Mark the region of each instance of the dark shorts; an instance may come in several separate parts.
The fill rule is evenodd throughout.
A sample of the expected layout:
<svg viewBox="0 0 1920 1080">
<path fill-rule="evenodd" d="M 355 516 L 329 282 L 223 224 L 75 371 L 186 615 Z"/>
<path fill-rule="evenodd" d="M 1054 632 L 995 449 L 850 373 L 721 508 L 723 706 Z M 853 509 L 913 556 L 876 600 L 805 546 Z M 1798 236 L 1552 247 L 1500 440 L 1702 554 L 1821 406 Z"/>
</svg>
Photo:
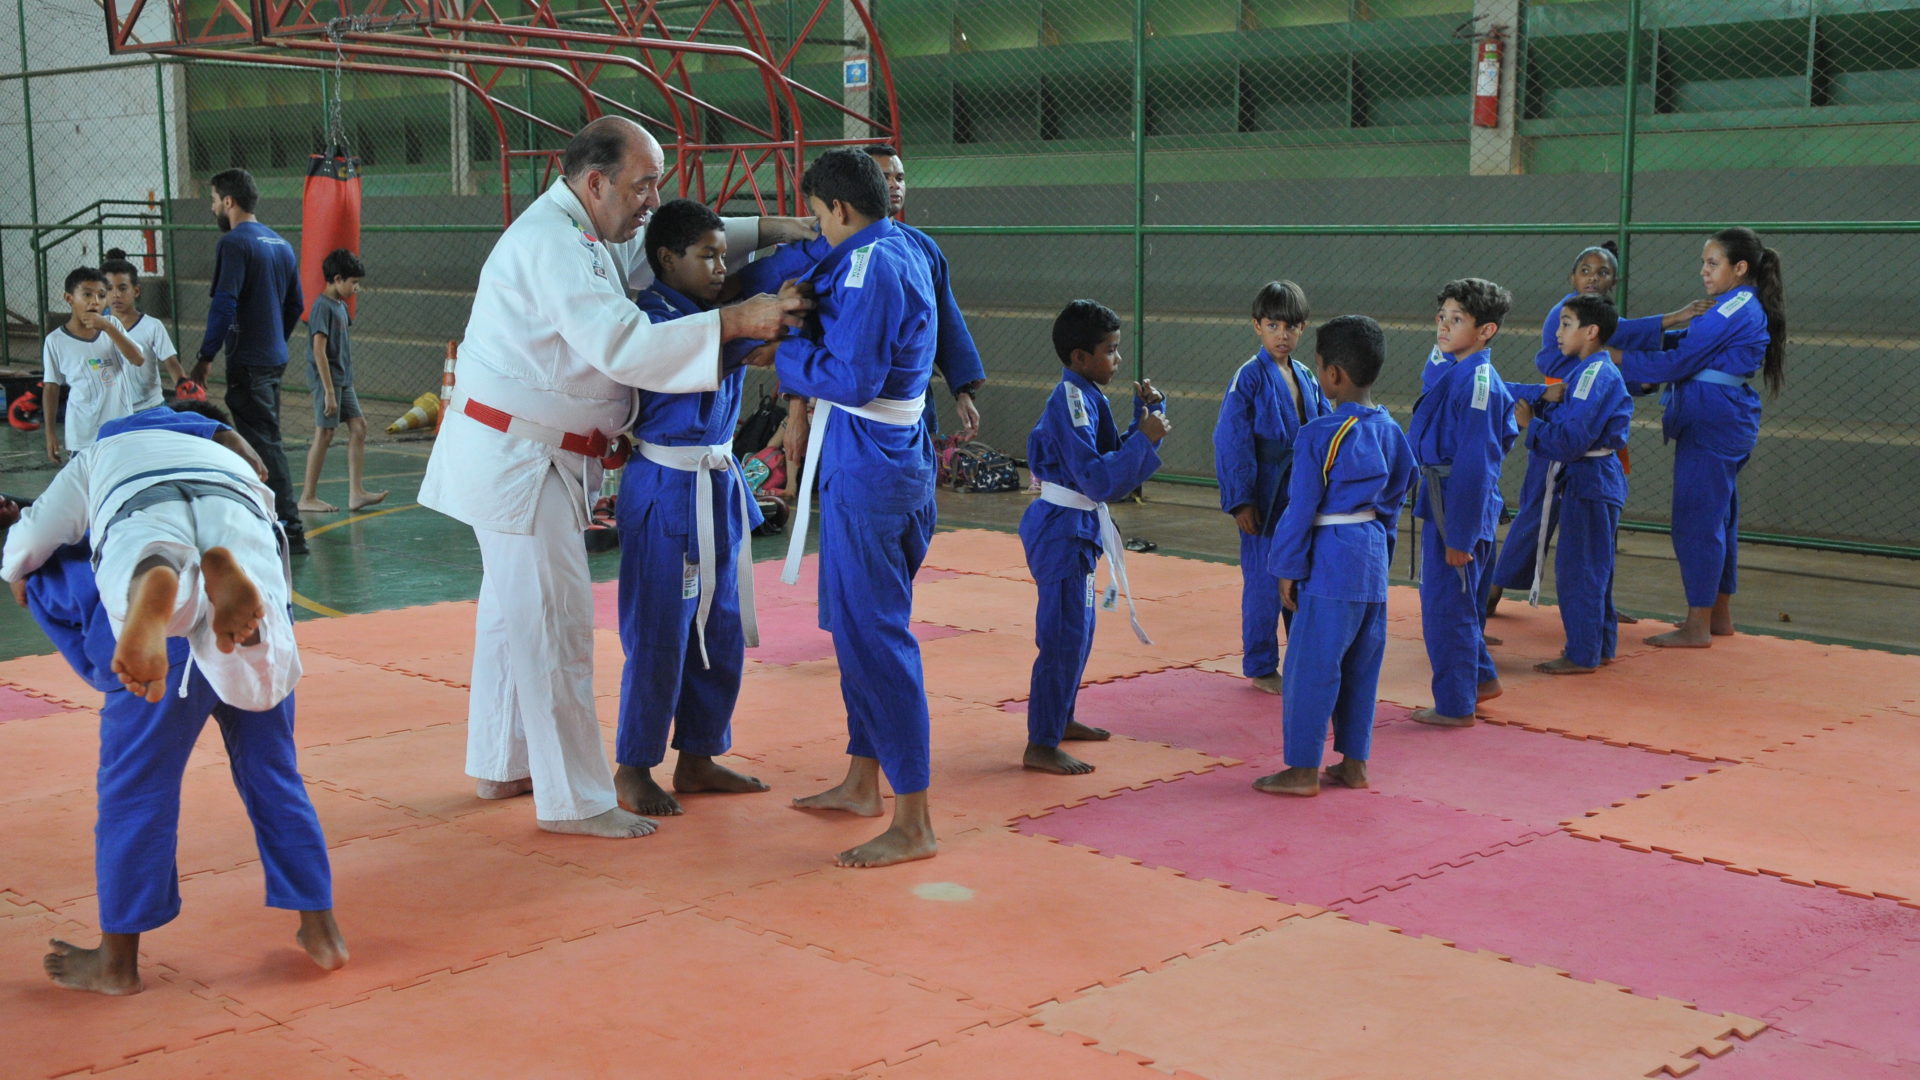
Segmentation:
<svg viewBox="0 0 1920 1080">
<path fill-rule="evenodd" d="M 331 417 L 324 414 L 325 394 L 318 387 L 316 379 L 312 399 L 316 428 L 330 430 L 338 427 L 342 421 L 363 417 L 353 385 L 336 385 L 337 413 Z"/>
</svg>

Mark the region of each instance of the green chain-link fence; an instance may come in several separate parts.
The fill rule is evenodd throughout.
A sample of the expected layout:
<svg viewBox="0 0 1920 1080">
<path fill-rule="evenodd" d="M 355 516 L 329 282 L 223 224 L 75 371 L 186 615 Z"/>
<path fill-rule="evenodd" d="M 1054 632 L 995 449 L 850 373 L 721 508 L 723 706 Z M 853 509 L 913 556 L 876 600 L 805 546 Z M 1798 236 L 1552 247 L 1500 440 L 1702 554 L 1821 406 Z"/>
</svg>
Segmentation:
<svg viewBox="0 0 1920 1080">
<path fill-rule="evenodd" d="M 1754 223 L 1785 258 L 1791 328 L 1787 391 L 1767 405 L 1763 437 L 1743 480 L 1743 526 L 1756 537 L 1920 555 L 1920 319 L 1910 314 L 1904 281 L 1920 256 L 1920 0 L 1139 0 L 872 0 L 895 79 L 909 180 L 907 219 L 939 237 L 993 381 L 981 397 L 987 440 L 1017 454 L 1057 371 L 1047 327 L 1064 300 L 1091 295 L 1123 312 L 1129 356 L 1174 396 L 1168 475 L 1211 480 L 1210 428 L 1227 379 L 1256 346 L 1246 315 L 1254 291 L 1273 277 L 1301 282 L 1319 318 L 1357 310 L 1388 327 L 1392 365 L 1377 394 L 1404 422 L 1428 345 L 1433 293 L 1452 276 L 1488 276 L 1512 289 L 1517 306 L 1494 351 L 1508 379 L 1531 381 L 1540 325 L 1580 248 L 1613 238 L 1626 254 L 1618 301 L 1633 316 L 1672 310 L 1699 295 L 1698 247 L 1711 227 Z M 0 0 L 20 9 L 17 73 L 0 79 L 0 230 L 11 364 L 35 364 L 35 316 L 59 307 L 58 278 L 113 245 L 142 256 L 152 226 L 157 277 L 148 308 L 177 321 L 179 343 L 190 356 L 202 327 L 212 242 L 203 186 L 212 171 L 243 164 L 263 181 L 262 219 L 294 239 L 306 156 L 325 140 L 328 96 L 338 84 L 349 142 L 366 163 L 368 287 L 355 337 L 362 395 L 403 400 L 435 384 L 443 342 L 460 335 L 477 271 L 499 226 L 499 137 L 487 113 L 449 83 L 226 63 L 133 60 L 110 71 L 51 72 L 99 60 L 100 15 L 92 0 Z M 1657 528 L 1667 520 L 1672 464 L 1650 400 L 1635 419 L 1630 521 Z M 582 113 L 573 89 L 551 76 L 508 72 L 493 93 L 565 127 Z M 1476 64 L 1490 34 L 1501 43 L 1493 127 L 1474 125 Z M 813 12 L 808 0 L 755 4 L 759 23 L 776 41 Z M 509 113 L 508 144 L 514 152 L 558 146 L 556 134 Z M 537 191 L 543 160 L 513 160 L 515 201 Z M 722 98 L 740 74 L 715 61 L 692 76 Z M 632 78 L 609 89 L 644 110 L 658 107 L 651 91 Z M 690 23 L 709 5 L 663 1 L 667 17 Z M 831 64 L 833 48 L 809 44 L 805 63 Z"/>
</svg>

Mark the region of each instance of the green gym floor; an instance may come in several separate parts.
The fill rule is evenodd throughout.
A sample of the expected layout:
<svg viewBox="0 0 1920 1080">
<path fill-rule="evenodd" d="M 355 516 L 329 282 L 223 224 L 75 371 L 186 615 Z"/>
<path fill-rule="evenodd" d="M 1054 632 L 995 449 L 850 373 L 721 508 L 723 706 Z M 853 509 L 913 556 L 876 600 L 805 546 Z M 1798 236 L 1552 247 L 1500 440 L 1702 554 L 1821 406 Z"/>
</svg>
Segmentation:
<svg viewBox="0 0 1920 1080">
<path fill-rule="evenodd" d="M 481 580 L 478 551 L 470 529 L 416 504 L 417 492 L 432 445 L 430 438 L 388 436 L 379 431 L 388 413 L 398 414 L 405 406 L 369 401 L 370 439 L 366 458 L 367 486 L 391 492 L 385 502 L 364 512 L 307 516 L 310 555 L 295 558 L 294 576 L 299 619 L 324 618 L 475 597 Z M 1920 606 L 1920 561 L 1746 544 L 1741 552 L 1742 580 L 1734 611 L 1740 630 L 1907 652 L 1920 651 L 1920 631 L 1911 616 Z M 1218 509 L 1214 488 L 1154 482 L 1141 504 L 1116 507 L 1115 516 L 1125 535 L 1153 540 L 1163 553 L 1230 562 L 1237 558 L 1237 533 Z M 1646 619 L 1679 615 L 1681 596 L 1669 540 L 1663 534 L 1626 532 L 1621 541 L 1615 600 L 1623 610 Z M 940 492 L 941 526 L 1014 529 L 1030 500 L 1026 493 L 962 494 Z M 42 453 L 41 434 L 0 430 L 0 492 L 31 496 L 43 490 L 54 474 Z M 282 408 L 290 468 L 297 477 L 304 470 L 311 414 L 306 394 L 288 392 Z M 52 651 L 30 619 L 10 605 L 0 620 L 0 659 Z M 345 445 L 337 441 L 327 457 L 320 497 L 344 507 L 347 487 Z M 617 577 L 618 553 L 608 552 L 590 558 L 595 581 Z M 785 552 L 784 535 L 755 541 L 756 560 Z"/>
</svg>

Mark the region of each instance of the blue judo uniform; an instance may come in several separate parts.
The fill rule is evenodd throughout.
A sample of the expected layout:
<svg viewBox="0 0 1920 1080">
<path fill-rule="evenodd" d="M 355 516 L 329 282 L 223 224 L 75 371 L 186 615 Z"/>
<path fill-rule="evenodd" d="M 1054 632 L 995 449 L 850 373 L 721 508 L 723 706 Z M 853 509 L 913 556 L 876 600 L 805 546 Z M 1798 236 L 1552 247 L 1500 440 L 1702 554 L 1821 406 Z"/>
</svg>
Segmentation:
<svg viewBox="0 0 1920 1080">
<path fill-rule="evenodd" d="M 1676 447 L 1671 517 L 1673 542 L 1689 608 L 1712 608 L 1719 594 L 1733 594 L 1737 588 L 1738 476 L 1756 445 L 1762 408 L 1759 395 L 1747 382 L 1761 370 L 1770 340 L 1766 314 L 1752 287 L 1741 285 L 1721 295 L 1713 308 L 1693 320 L 1667 351 L 1622 350 L 1620 372 L 1629 384 L 1666 383 L 1662 435 Z"/>
<path fill-rule="evenodd" d="M 1520 491 L 1518 508 L 1498 553 L 1491 583 L 1503 589 L 1529 589 L 1533 578 L 1548 462 L 1530 453 Z M 1547 382 L 1538 384 L 1507 383 L 1512 397 L 1535 407 L 1547 385 L 1567 380 L 1581 366 L 1578 358 L 1562 355 L 1557 342 L 1557 332 L 1565 303 L 1581 294 L 1569 293 L 1550 310 L 1542 329 L 1542 345 L 1535 357 L 1536 367 Z M 1650 316 L 1634 319 L 1621 319 L 1608 344 L 1621 349 L 1659 349 L 1663 339 L 1662 316 Z"/>
<path fill-rule="evenodd" d="M 1419 573 L 1423 633 L 1433 673 L 1434 709 L 1443 716 L 1473 716 L 1479 684 L 1498 677 L 1482 634 L 1483 590 L 1501 505 L 1498 487 L 1502 460 L 1517 436 L 1511 398 L 1486 349 L 1457 360 L 1437 352 L 1422 370 L 1422 392 L 1413 409 L 1408 434 L 1422 475 L 1414 514 L 1421 524 Z M 1471 559 L 1464 568 L 1452 568 L 1445 562 L 1445 548 L 1469 552 Z"/>
<path fill-rule="evenodd" d="M 298 768 L 293 737 L 294 697 L 260 713 L 238 710 L 221 702 L 198 669 L 189 670 L 186 639 L 168 639 L 170 667 L 164 696 L 153 704 L 125 690 L 111 668 L 116 641 L 99 597 L 86 546 L 63 547 L 27 579 L 28 610 L 79 675 L 103 694 L 100 763 L 97 776 L 96 873 L 100 926 L 103 933 L 138 934 L 172 922 L 181 909 L 176 858 L 182 776 L 194 744 L 209 714 L 220 724 L 234 781 L 254 827 L 266 880 L 266 905 L 290 910 L 319 911 L 333 908 L 326 842 Z"/>
<path fill-rule="evenodd" d="M 1617 628 L 1612 601 L 1616 530 L 1628 490 L 1626 476 L 1617 452 L 1626 445 L 1634 407 L 1623 377 L 1607 355 L 1600 354 L 1569 373 L 1569 388 L 1562 403 L 1542 405 L 1527 431 L 1526 442 L 1534 460 L 1558 465 L 1547 497 L 1557 500 L 1548 525 L 1550 539 L 1557 523 L 1558 545 L 1554 566 L 1558 602 L 1567 640 L 1564 656 L 1573 663 L 1592 668 L 1615 655 Z"/>
<path fill-rule="evenodd" d="M 742 518 L 739 477 L 735 471 L 715 472 L 710 479 L 713 540 L 712 597 L 702 650 L 696 616 L 699 608 L 698 486 L 696 474 L 650 460 L 637 452 L 622 470 L 616 513 L 620 533 L 619 630 L 625 653 L 615 757 L 623 765 L 651 770 L 664 760 L 671 725 L 674 750 L 698 756 L 718 756 L 731 748 L 730 720 L 740 689 L 745 649 L 737 576 L 737 547 L 742 536 L 762 520 L 756 502 L 749 500 Z M 739 415 L 744 369 L 736 367 L 722 378 L 717 391 L 672 395 L 639 390 L 638 420 L 632 432 L 638 442 L 671 447 L 730 445 Z M 635 298 L 638 305 L 655 324 L 699 313 L 703 307 L 658 280 Z"/>
<path fill-rule="evenodd" d="M 1287 506 L 1273 532 L 1265 561 L 1276 577 L 1295 581 L 1296 610 L 1286 656 L 1283 686 L 1284 760 L 1289 768 L 1317 768 L 1321 763 L 1329 720 L 1333 725 L 1335 749 L 1345 757 L 1363 761 L 1369 757 L 1379 675 L 1384 654 L 1388 575 L 1400 511 L 1417 470 L 1407 439 L 1385 408 L 1348 403 L 1303 427 L 1294 443 Z M 1371 515 L 1365 521 L 1325 521 L 1328 515 Z"/>
<path fill-rule="evenodd" d="M 1290 627 L 1294 615 L 1280 604 L 1277 577 L 1266 567 L 1266 555 L 1277 520 L 1288 504 L 1288 473 L 1296 436 L 1304 425 L 1330 411 L 1316 377 L 1299 360 L 1288 359 L 1296 390 L 1287 386 L 1276 361 L 1263 348 L 1239 368 L 1225 394 L 1213 434 L 1214 454 L 1222 510 L 1229 514 L 1244 506 L 1253 505 L 1260 515 L 1261 530 L 1257 535 L 1240 534 L 1242 662 L 1243 674 L 1252 679 L 1277 673 L 1279 665 L 1278 628 L 1283 621 Z"/>
<path fill-rule="evenodd" d="M 1074 714 L 1078 686 L 1089 655 L 1095 628 L 1095 571 L 1102 552 L 1097 513 L 1035 499 L 1024 512 L 1019 530 L 1030 571 L 1037 585 L 1036 640 L 1038 654 L 1032 670 L 1028 708 L 1029 741 L 1038 746 L 1057 747 Z M 1067 487 L 1098 504 L 1123 498 L 1155 473 L 1161 462 L 1153 443 L 1137 430 L 1147 408 L 1135 397 L 1133 422 L 1125 435 L 1119 434 L 1101 387 L 1066 369 L 1028 439 L 1028 463 L 1034 479 Z"/>
<path fill-rule="evenodd" d="M 930 785 L 929 716 L 918 642 L 909 629 L 913 579 L 926 554 L 936 518 L 934 455 L 926 423 L 896 424 L 836 410 L 830 418 L 816 417 L 812 450 L 821 501 L 819 624 L 833 635 L 848 719 L 850 756 L 877 758 L 896 794 L 918 793 Z M 805 274 L 815 291 L 818 331 L 785 338 L 777 350 L 776 371 L 784 390 L 831 404 L 861 407 L 877 400 L 908 401 L 924 398 L 933 372 L 939 310 L 924 254 L 890 219 L 868 225 L 833 249 Z"/>
</svg>

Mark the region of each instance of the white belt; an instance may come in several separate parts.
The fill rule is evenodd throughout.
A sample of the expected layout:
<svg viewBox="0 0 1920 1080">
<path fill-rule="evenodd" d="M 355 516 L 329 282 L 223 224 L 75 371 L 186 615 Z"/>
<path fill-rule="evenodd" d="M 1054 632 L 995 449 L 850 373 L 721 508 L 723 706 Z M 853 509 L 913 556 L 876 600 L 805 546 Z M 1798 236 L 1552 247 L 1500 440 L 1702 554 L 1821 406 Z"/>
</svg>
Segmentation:
<svg viewBox="0 0 1920 1080">
<path fill-rule="evenodd" d="M 920 423 L 927 402 L 924 394 L 918 399 L 874 399 L 861 406 L 840 405 L 823 399 L 818 400 L 807 452 L 800 468 L 800 492 L 795 521 L 781 579 L 786 584 L 796 584 L 809 528 L 816 463 L 823 459 L 831 416 L 838 409 L 875 422 L 904 427 Z"/>
<path fill-rule="evenodd" d="M 738 486 L 742 533 L 736 548 L 736 572 L 743 634 L 747 648 L 759 646 L 753 590 L 753 567 L 747 486 L 729 445 L 695 446 L 668 446 L 636 440 L 636 449 L 647 460 L 674 470 L 695 473 L 694 499 L 697 543 L 699 595 L 695 624 L 704 668 L 711 668 L 704 635 L 716 588 L 716 530 L 713 501 L 713 473 L 732 473 Z"/>
<path fill-rule="evenodd" d="M 1333 525 L 1365 523 L 1377 520 L 1379 516 L 1377 512 L 1371 511 L 1360 512 L 1316 515 L 1312 523 L 1314 527 Z"/>
<path fill-rule="evenodd" d="M 1124 545 L 1106 504 L 1094 501 L 1078 491 L 1049 481 L 1041 481 L 1040 500 L 1069 509 L 1095 513 L 1098 519 L 1100 534 L 1100 545 L 1109 562 L 1109 588 L 1116 588 L 1126 595 L 1130 623 L 1139 641 L 1145 644 L 1153 644 L 1139 621 L 1134 597 L 1131 591 L 1126 568 Z"/>
<path fill-rule="evenodd" d="M 1563 467 L 1562 463 L 1556 461 L 1549 464 L 1542 495 L 1540 520 L 1536 548 L 1535 570 L 1527 600 L 1531 606 L 1538 606 L 1540 591 L 1544 573 L 1544 563 L 1548 546 L 1549 523 L 1554 499 L 1554 484 Z M 1615 455 L 1616 450 L 1609 448 L 1598 448 L 1584 452 L 1583 458 L 1602 458 Z"/>
</svg>

